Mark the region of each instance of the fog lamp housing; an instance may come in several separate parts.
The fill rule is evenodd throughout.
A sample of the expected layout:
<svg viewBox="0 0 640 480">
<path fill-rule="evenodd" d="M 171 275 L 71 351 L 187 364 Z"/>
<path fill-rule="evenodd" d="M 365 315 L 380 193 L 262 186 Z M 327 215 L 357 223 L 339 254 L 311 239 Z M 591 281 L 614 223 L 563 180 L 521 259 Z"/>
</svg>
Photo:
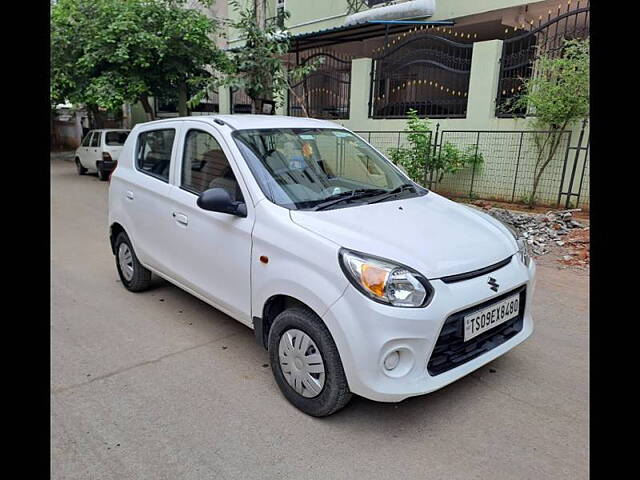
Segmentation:
<svg viewBox="0 0 640 480">
<path fill-rule="evenodd" d="M 387 355 L 384 360 L 384 368 L 389 371 L 393 370 L 394 369 L 398 366 L 400 358 L 400 354 L 396 349 L 388 354 Z"/>
</svg>

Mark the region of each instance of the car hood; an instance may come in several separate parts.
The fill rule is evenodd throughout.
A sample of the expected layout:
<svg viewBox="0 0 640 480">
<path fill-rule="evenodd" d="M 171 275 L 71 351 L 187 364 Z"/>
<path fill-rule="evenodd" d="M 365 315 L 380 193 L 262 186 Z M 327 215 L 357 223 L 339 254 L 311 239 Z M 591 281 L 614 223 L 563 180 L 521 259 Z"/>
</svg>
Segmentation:
<svg viewBox="0 0 640 480">
<path fill-rule="evenodd" d="M 291 210 L 291 221 L 346 248 L 381 257 L 409 266 L 431 279 L 473 271 L 501 261 L 517 252 L 517 243 L 508 229 L 493 217 L 469 207 L 451 201 L 430 191 L 424 196 L 350 207 L 319 211 Z"/>
</svg>

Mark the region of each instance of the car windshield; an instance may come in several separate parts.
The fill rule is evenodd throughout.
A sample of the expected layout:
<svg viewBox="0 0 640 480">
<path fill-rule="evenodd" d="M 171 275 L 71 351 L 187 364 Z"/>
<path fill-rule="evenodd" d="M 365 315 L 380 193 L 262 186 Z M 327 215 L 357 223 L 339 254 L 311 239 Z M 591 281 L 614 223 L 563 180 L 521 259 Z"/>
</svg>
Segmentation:
<svg viewBox="0 0 640 480">
<path fill-rule="evenodd" d="M 341 208 L 363 203 L 370 203 L 426 194 L 426 190 L 414 184 L 364 141 L 350 132 L 340 129 L 279 128 L 273 129 L 240 130 L 232 133 L 236 143 L 265 195 L 274 203 L 290 209 L 308 209 Z"/>
<path fill-rule="evenodd" d="M 125 141 L 129 134 L 129 132 L 125 131 L 110 131 L 106 132 L 105 141 L 107 146 L 120 146 L 124 145 Z"/>
</svg>

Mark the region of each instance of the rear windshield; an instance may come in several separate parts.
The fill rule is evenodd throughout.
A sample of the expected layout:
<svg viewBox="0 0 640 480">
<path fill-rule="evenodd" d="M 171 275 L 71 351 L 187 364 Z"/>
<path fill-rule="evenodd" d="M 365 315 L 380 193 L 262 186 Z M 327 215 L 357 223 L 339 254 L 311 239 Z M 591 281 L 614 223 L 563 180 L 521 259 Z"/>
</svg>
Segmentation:
<svg viewBox="0 0 640 480">
<path fill-rule="evenodd" d="M 129 132 L 121 131 L 112 131 L 106 133 L 105 141 L 106 145 L 111 146 L 122 146 L 129 134 Z"/>
</svg>

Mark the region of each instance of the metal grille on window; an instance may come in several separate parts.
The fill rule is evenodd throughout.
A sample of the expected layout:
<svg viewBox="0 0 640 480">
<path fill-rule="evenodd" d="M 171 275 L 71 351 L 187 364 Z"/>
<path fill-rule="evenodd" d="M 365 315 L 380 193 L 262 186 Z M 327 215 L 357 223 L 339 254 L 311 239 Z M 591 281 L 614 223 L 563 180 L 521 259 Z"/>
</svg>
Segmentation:
<svg viewBox="0 0 640 480">
<path fill-rule="evenodd" d="M 590 29 L 590 5 L 588 0 L 574 4 L 568 3 L 561 3 L 556 10 L 549 9 L 546 16 L 539 15 L 537 19 L 532 19 L 517 26 L 505 29 L 505 34 L 509 36 L 504 40 L 501 58 L 499 80 L 496 102 L 496 115 L 500 117 L 523 116 L 527 113 L 524 108 L 514 108 L 513 104 L 522 92 L 526 81 L 536 74 L 536 62 L 543 55 L 554 57 L 562 55 L 564 39 L 585 39 L 589 37 Z"/>
<path fill-rule="evenodd" d="M 417 30 L 388 38 L 380 55 L 375 58 L 372 65 L 371 84 L 370 116 L 374 118 L 406 118 L 409 110 L 414 109 L 422 116 L 446 118 L 465 118 L 467 110 L 467 101 L 473 44 L 456 42 L 444 37 Z"/>
<path fill-rule="evenodd" d="M 314 62 L 318 62 L 317 69 L 293 86 L 293 92 L 289 92 L 288 114 L 292 116 L 307 116 L 315 118 L 338 119 L 349 119 L 349 111 L 351 80 L 351 60 L 341 58 L 331 53 L 319 52 L 310 55 L 300 61 L 300 65 L 306 65 Z"/>
</svg>

